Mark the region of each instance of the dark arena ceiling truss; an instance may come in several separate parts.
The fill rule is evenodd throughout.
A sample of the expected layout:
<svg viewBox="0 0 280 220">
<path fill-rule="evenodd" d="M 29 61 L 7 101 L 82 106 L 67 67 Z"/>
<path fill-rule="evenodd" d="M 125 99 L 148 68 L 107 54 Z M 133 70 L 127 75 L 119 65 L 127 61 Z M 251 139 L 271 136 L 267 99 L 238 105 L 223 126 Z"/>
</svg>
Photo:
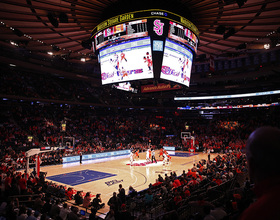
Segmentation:
<svg viewBox="0 0 280 220">
<path fill-rule="evenodd" d="M 200 33 L 198 50 L 194 65 L 208 61 L 211 55 L 216 61 L 251 55 L 250 54 L 263 53 L 265 44 L 269 44 L 272 50 L 279 44 L 280 26 L 280 0 L 274 0 L 171 0 L 149 0 L 138 1 L 120 0 L 0 0 L 0 42 L 2 48 L 14 47 L 11 42 L 15 43 L 18 49 L 23 48 L 30 53 L 48 57 L 48 52 L 52 50 L 53 56 L 59 56 L 67 62 L 80 63 L 82 57 L 87 65 L 98 66 L 97 58 L 91 48 L 90 36 L 91 30 L 104 20 L 119 14 L 138 10 L 153 9 L 167 10 L 189 19 L 196 25 Z M 93 80 L 94 86 L 100 86 L 98 71 L 94 74 L 87 72 L 77 74 L 68 72 L 69 77 L 78 77 Z M 193 73 L 191 87 L 180 91 L 181 95 L 189 93 L 199 94 L 199 89 L 196 84 L 200 78 Z M 8 63 L 13 58 L 5 56 L 2 51 L 1 55 L 2 63 Z M 218 92 L 226 92 L 225 87 Z M 207 74 L 206 79 L 202 77 L 201 81 L 209 79 Z M 279 65 L 275 69 L 279 72 Z"/>
</svg>

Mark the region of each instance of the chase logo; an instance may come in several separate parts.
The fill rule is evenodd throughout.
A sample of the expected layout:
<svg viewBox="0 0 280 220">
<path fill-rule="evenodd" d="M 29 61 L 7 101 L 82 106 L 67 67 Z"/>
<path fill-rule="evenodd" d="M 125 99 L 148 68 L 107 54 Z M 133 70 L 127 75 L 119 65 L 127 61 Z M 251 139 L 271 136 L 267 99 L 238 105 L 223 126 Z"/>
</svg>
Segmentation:
<svg viewBox="0 0 280 220">
<path fill-rule="evenodd" d="M 153 11 L 152 10 L 151 15 L 156 16 L 154 15 L 163 16 L 167 17 L 168 15 L 168 13 L 167 12 L 155 11 L 157 12 Z"/>
<path fill-rule="evenodd" d="M 163 16 L 167 16 L 165 15 L 166 13 L 158 11 L 154 12 L 151 12 L 151 15 L 156 15 Z"/>
</svg>

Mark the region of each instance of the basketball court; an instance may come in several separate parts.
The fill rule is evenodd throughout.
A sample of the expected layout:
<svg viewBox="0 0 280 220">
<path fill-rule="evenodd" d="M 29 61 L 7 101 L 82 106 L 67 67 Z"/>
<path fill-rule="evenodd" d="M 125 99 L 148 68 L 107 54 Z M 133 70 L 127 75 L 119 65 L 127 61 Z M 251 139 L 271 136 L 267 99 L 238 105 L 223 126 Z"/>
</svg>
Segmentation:
<svg viewBox="0 0 280 220">
<path fill-rule="evenodd" d="M 193 167 L 193 163 L 197 163 L 203 159 L 207 159 L 207 153 L 192 153 L 180 151 L 167 151 L 171 157 L 171 161 L 167 165 L 163 165 L 162 157 L 159 157 L 159 151 L 156 151 L 156 155 L 157 163 L 146 162 L 146 153 L 144 152 L 139 154 L 139 159 L 137 158 L 131 166 L 129 155 L 100 159 L 91 160 L 85 161 L 81 164 L 78 162 L 45 167 L 41 167 L 41 171 L 47 172 L 47 181 L 51 181 L 67 187 L 71 187 L 78 191 L 89 192 L 94 195 L 100 193 L 102 201 L 107 205 L 98 212 L 106 214 L 109 210 L 107 203 L 113 192 L 118 192 L 119 184 L 122 184 L 128 195 L 128 189 L 130 185 L 138 192 L 147 188 L 150 183 L 154 184 L 160 173 L 164 177 L 165 173 L 169 174 L 175 171 L 177 175 L 181 175 L 183 171 Z M 211 157 L 215 157 L 214 153 Z"/>
</svg>

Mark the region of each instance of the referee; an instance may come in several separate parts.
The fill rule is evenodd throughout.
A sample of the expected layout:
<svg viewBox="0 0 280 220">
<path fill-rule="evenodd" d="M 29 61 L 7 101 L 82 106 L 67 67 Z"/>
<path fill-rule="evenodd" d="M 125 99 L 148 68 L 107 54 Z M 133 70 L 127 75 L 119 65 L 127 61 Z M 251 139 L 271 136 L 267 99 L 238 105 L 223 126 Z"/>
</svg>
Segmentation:
<svg viewBox="0 0 280 220">
<path fill-rule="evenodd" d="M 152 153 L 151 160 L 152 164 L 154 160 L 157 164 L 157 162 L 155 156 L 155 152 L 153 148 Z"/>
</svg>

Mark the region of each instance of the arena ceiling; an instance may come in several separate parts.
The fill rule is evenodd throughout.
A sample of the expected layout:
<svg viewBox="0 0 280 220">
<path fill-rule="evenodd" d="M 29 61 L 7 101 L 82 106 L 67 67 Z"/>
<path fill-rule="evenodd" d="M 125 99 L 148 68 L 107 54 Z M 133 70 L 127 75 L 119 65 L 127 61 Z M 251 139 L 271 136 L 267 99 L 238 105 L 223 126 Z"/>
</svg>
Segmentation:
<svg viewBox="0 0 280 220">
<path fill-rule="evenodd" d="M 66 57 L 70 60 L 80 60 L 80 58 L 93 59 L 94 55 L 91 49 L 85 48 L 92 29 L 105 19 L 121 13 L 136 10 L 156 7 L 162 9 L 168 10 L 190 19 L 198 28 L 200 35 L 200 43 L 198 49 L 198 55 L 230 56 L 248 51 L 254 49 L 262 49 L 265 44 L 275 44 L 278 38 L 280 30 L 280 0 L 195 0 L 149 1 L 145 0 L 136 2 L 124 0 L 14 0 L 1 0 L 0 5 L 0 29 L 1 33 L 0 38 L 1 42 L 16 42 L 35 53 L 46 53 L 51 50 L 57 55 L 61 55 Z M 50 22 L 50 16 L 54 19 L 55 25 Z"/>
<path fill-rule="evenodd" d="M 97 59 L 90 46 L 89 40 L 92 29 L 105 20 L 116 15 L 128 12 L 147 9 L 161 9 L 169 11 L 185 17 L 193 22 L 197 27 L 200 33 L 200 39 L 197 56 L 195 62 L 198 62 L 200 58 L 204 59 L 209 58 L 211 54 L 215 59 L 236 57 L 252 53 L 260 53 L 265 50 L 263 45 L 268 44 L 272 48 L 279 44 L 280 30 L 280 0 L 144 0 L 140 1 L 122 0 L 0 0 L 0 41 L 1 47 L 8 47 L 23 48 L 33 54 L 49 56 L 48 53 L 52 52 L 54 56 L 62 57 L 66 62 L 81 63 L 81 57 L 88 63 L 93 65 L 97 65 Z M 193 91 L 197 89 L 189 87 Z M 185 94 L 184 90 L 181 94 Z"/>
</svg>

